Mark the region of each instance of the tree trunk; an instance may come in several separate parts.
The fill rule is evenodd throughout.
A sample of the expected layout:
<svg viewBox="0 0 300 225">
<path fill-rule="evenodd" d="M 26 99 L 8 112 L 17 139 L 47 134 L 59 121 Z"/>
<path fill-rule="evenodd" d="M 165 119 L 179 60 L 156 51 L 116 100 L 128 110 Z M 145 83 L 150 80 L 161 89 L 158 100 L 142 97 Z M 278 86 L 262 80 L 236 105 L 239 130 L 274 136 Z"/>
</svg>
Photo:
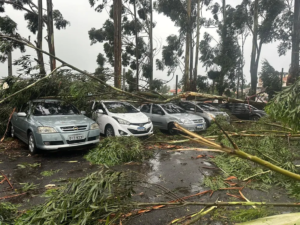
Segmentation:
<svg viewBox="0 0 300 225">
<path fill-rule="evenodd" d="M 49 53 L 54 56 L 55 56 L 55 51 L 54 36 L 53 19 L 53 7 L 52 0 L 47 0 L 47 17 L 48 35 L 48 39 Z M 55 58 L 50 56 L 50 66 L 52 72 L 56 67 L 56 62 Z"/>
<path fill-rule="evenodd" d="M 194 76 L 194 82 L 195 90 L 193 91 L 197 91 L 196 90 L 197 75 L 198 71 L 199 49 L 200 32 L 200 11 L 202 11 L 202 4 L 201 0 L 198 0 L 197 7 L 197 23 L 196 40 L 196 48 L 195 59 Z M 200 5 L 201 3 L 201 7 L 200 9 Z"/>
<path fill-rule="evenodd" d="M 190 26 L 191 8 L 191 0 L 187 0 L 187 21 L 186 38 L 186 45 L 185 60 L 184 82 L 184 89 L 185 91 L 189 91 L 190 90 L 189 77 L 189 63 L 190 51 L 189 53 L 190 47 L 190 43 L 191 37 L 190 39 L 191 34 L 190 30 Z"/>
<path fill-rule="evenodd" d="M 226 41 L 225 43 L 227 36 L 226 19 L 226 0 L 223 0 L 222 6 L 223 10 L 223 19 L 222 36 L 222 55 L 225 55 L 225 51 Z M 222 96 L 224 92 L 224 78 L 227 71 L 224 71 L 222 67 L 221 72 L 221 73 L 218 80 L 218 87 L 217 85 L 218 93 L 221 97 Z M 221 101 L 218 102 L 221 103 Z"/>
<path fill-rule="evenodd" d="M 150 62 L 151 72 L 149 81 L 150 85 L 150 90 L 152 90 L 153 74 L 153 21 L 152 0 L 150 0 L 150 33 L 149 31 L 150 39 Z"/>
<path fill-rule="evenodd" d="M 137 24 L 136 7 L 136 0 L 134 0 L 134 13 L 135 29 L 135 43 L 136 47 L 135 49 L 136 63 L 136 91 L 140 90 L 139 89 L 139 67 L 138 50 L 138 37 Z"/>
<path fill-rule="evenodd" d="M 194 92 L 195 87 L 194 89 L 193 74 L 193 61 L 194 57 L 193 50 L 193 41 L 192 36 L 193 38 L 193 33 L 191 30 L 190 41 L 190 69 L 189 67 L 190 71 L 189 70 L 190 74 L 190 79 L 189 77 L 190 85 L 190 90 L 193 90 Z"/>
<path fill-rule="evenodd" d="M 253 25 L 254 23 L 253 32 L 252 46 L 251 61 L 250 69 L 251 79 L 251 84 L 250 95 L 252 95 L 256 94 L 257 80 L 257 66 L 256 57 L 258 49 L 257 43 L 258 29 L 258 0 L 255 0 L 254 7 L 254 20 Z"/>
<path fill-rule="evenodd" d="M 43 2 L 42 0 L 38 0 L 38 29 L 37 40 L 37 44 L 36 42 L 37 48 L 38 48 L 42 49 L 43 35 Z M 44 62 L 43 53 L 37 51 L 38 60 L 40 73 L 40 76 L 43 77 L 46 75 L 45 67 Z"/>
<path fill-rule="evenodd" d="M 113 7 L 114 27 L 114 74 L 115 72 L 114 86 L 117 88 L 121 88 L 121 68 L 122 70 L 121 61 L 121 56 L 122 48 L 121 50 L 122 45 L 121 36 L 121 19 L 122 5 L 122 1 L 120 0 L 114 0 L 113 3 Z"/>
<path fill-rule="evenodd" d="M 8 53 L 8 76 L 12 76 L 12 53 L 10 50 Z"/>
<path fill-rule="evenodd" d="M 240 76 L 241 74 L 240 69 L 237 73 L 238 77 L 237 75 L 237 93 L 236 97 L 238 100 L 239 96 L 239 92 L 240 80 Z"/>
<path fill-rule="evenodd" d="M 287 85 L 290 85 L 294 83 L 299 76 L 299 53 L 300 33 L 300 0 L 295 0 L 294 3 L 294 17 L 293 24 L 292 43 L 291 62 L 291 66 L 289 75 L 287 79 Z"/>
</svg>

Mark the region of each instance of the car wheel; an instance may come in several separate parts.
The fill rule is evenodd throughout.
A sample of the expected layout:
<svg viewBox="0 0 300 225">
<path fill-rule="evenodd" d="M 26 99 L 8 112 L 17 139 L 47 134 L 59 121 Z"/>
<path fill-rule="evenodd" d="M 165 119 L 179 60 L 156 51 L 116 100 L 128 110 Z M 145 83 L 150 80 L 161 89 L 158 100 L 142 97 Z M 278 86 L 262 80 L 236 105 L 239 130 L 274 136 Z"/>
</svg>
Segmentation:
<svg viewBox="0 0 300 225">
<path fill-rule="evenodd" d="M 168 128 L 168 130 L 169 134 L 174 135 L 178 134 L 178 132 L 175 128 L 175 127 L 174 123 L 169 123 Z"/>
<path fill-rule="evenodd" d="M 115 133 L 113 127 L 111 125 L 107 125 L 105 129 L 105 134 L 108 138 L 109 137 L 115 136 Z"/>
<path fill-rule="evenodd" d="M 30 132 L 28 136 L 28 142 L 29 150 L 31 154 L 35 154 L 39 151 L 38 150 L 36 146 L 36 143 L 32 132 Z"/>
<path fill-rule="evenodd" d="M 251 119 L 252 121 L 256 121 L 260 119 L 260 117 L 255 115 L 256 116 L 252 116 Z"/>
<path fill-rule="evenodd" d="M 208 128 L 211 124 L 209 120 L 207 119 L 205 119 L 206 127 L 204 128 Z"/>
</svg>

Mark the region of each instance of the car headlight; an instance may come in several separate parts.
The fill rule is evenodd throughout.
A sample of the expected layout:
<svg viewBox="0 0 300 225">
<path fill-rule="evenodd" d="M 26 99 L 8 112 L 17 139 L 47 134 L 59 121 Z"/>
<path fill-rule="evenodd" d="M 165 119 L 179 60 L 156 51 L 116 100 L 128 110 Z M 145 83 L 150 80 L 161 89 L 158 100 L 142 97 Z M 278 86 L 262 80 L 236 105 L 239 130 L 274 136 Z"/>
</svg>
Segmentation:
<svg viewBox="0 0 300 225">
<path fill-rule="evenodd" d="M 187 124 L 192 124 L 192 121 L 187 119 L 179 119 L 180 123 Z"/>
<path fill-rule="evenodd" d="M 130 122 L 127 121 L 119 118 L 114 117 L 115 121 L 116 120 L 121 124 L 126 125 L 130 125 Z"/>
<path fill-rule="evenodd" d="M 42 134 L 45 133 L 56 133 L 57 131 L 52 127 L 38 127 L 37 130 L 38 128 L 38 133 Z"/>
<path fill-rule="evenodd" d="M 92 125 L 91 123 L 90 130 L 92 130 L 99 129 L 99 125 L 97 123 L 93 123 Z"/>
</svg>

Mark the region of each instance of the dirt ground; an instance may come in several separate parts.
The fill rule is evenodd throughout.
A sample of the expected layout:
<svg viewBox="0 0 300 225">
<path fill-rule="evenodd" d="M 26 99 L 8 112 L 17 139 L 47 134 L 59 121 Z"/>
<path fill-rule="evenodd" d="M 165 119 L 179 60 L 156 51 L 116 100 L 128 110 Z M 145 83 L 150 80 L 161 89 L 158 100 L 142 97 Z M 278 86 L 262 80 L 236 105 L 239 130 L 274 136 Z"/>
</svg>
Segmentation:
<svg viewBox="0 0 300 225">
<path fill-rule="evenodd" d="M 83 150 L 54 152 L 45 152 L 35 155 L 30 155 L 25 144 L 16 139 L 9 140 L 0 145 L 0 171 L 7 176 L 13 187 L 12 189 L 6 180 L 0 186 L 0 201 L 9 201 L 13 203 L 21 204 L 20 210 L 27 209 L 35 205 L 42 203 L 45 199 L 42 195 L 48 189 L 44 186 L 51 184 L 58 187 L 71 179 L 85 176 L 87 174 L 99 170 L 99 166 L 92 165 L 84 159 L 84 155 L 87 153 L 88 149 Z M 138 193 L 134 198 L 135 201 L 144 202 L 157 202 L 174 200 L 174 196 L 180 198 L 202 192 L 209 189 L 203 185 L 203 179 L 207 176 L 213 176 L 222 171 L 217 168 L 208 159 L 219 153 L 209 152 L 185 151 L 176 151 L 169 149 L 161 149 L 155 148 L 155 157 L 142 163 L 131 163 L 113 167 L 113 169 L 121 171 L 132 170 L 143 180 L 156 188 L 139 187 L 136 191 Z M 202 206 L 188 206 L 172 209 L 159 209 L 130 218 L 127 224 L 167 224 L 174 219 L 201 210 Z M 243 189 L 243 194 L 251 201 L 282 202 L 295 202 L 287 197 L 281 189 L 274 187 L 271 191 L 267 192 L 249 189 L 247 186 Z M 187 201 L 201 201 L 205 202 L 224 201 L 241 201 L 226 194 L 236 194 L 236 191 L 228 190 L 214 192 L 191 198 Z M 34 183 L 38 187 L 33 191 L 25 192 L 21 190 L 23 183 Z M 215 221 L 209 216 L 198 223 L 201 224 L 227 224 L 227 222 L 221 221 Z M 282 213 L 291 212 L 298 209 L 280 207 L 275 209 Z M 189 142 L 184 144 L 179 144 L 183 147 L 187 147 L 194 148 L 196 145 Z M 14 195 L 18 195 L 5 200 L 4 197 Z M 201 158 L 196 158 L 200 154 L 204 156 Z M 5 178 L 2 174 L 0 181 Z M 240 207 L 233 207 L 230 209 L 235 209 Z"/>
</svg>

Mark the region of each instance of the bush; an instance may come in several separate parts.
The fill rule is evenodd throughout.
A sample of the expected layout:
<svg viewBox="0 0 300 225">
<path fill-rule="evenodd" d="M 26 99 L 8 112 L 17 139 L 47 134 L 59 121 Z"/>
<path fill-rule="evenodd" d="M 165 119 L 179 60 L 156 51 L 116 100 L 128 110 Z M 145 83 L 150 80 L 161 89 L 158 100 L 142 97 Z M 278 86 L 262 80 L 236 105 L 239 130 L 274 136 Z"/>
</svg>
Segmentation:
<svg viewBox="0 0 300 225">
<path fill-rule="evenodd" d="M 150 157 L 151 153 L 144 150 L 141 141 L 137 137 L 131 136 L 129 137 L 112 137 L 106 138 L 100 142 L 100 144 L 89 152 L 85 157 L 89 161 L 94 164 L 105 164 L 110 166 L 132 161 L 142 161 L 146 157 Z"/>
</svg>

